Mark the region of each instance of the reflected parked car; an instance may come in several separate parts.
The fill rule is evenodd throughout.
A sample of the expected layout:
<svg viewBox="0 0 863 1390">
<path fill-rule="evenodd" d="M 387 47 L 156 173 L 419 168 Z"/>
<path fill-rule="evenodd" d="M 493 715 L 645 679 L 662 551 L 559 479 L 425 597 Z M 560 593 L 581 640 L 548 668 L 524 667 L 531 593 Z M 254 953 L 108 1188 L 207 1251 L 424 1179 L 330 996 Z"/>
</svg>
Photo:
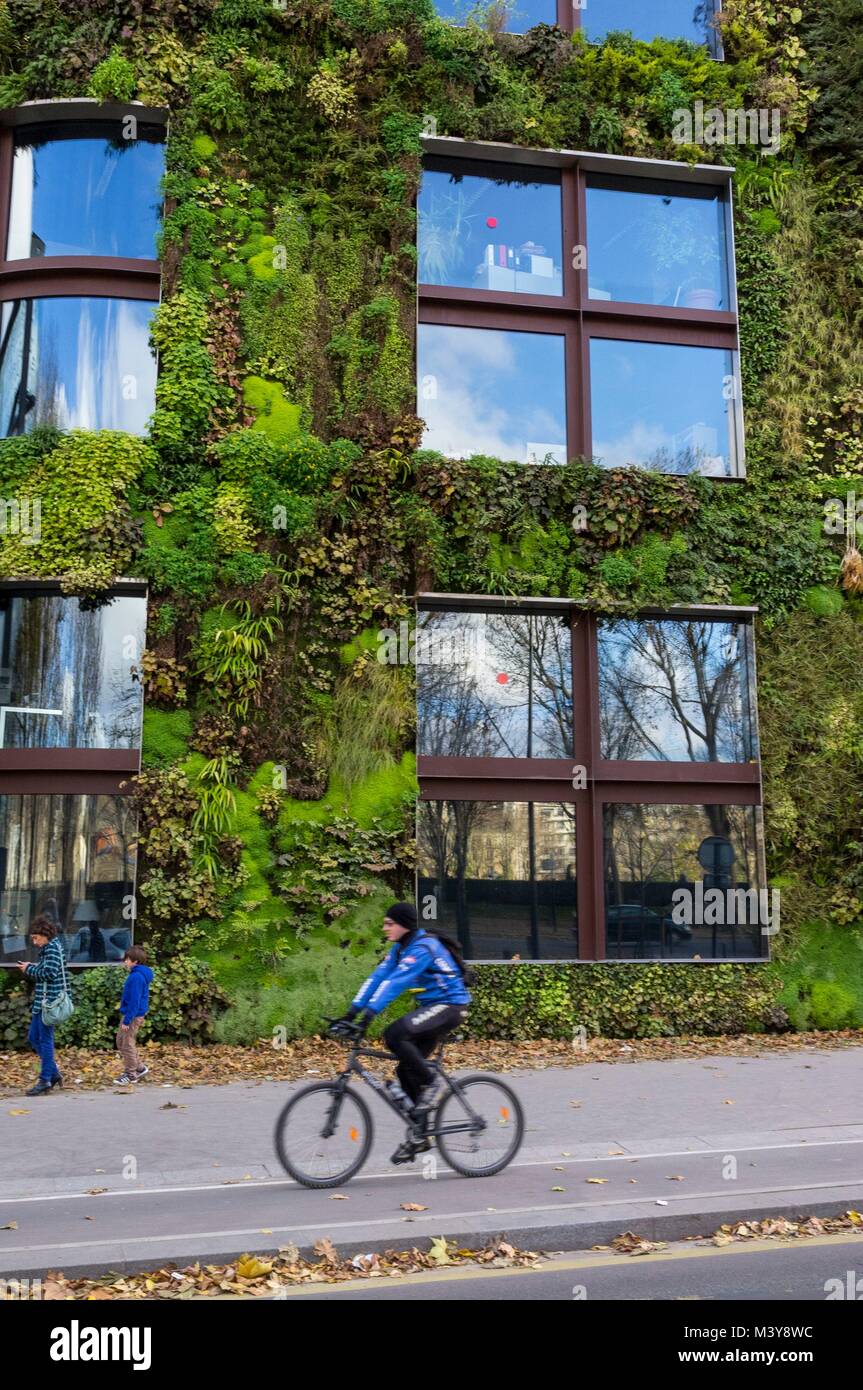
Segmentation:
<svg viewBox="0 0 863 1390">
<path fill-rule="evenodd" d="M 674 943 L 692 940 L 692 931 L 688 925 L 674 922 L 669 914 L 664 915 L 637 904 L 613 904 L 606 907 L 606 930 L 608 946 L 637 943 L 642 948 L 649 945 L 668 946 L 673 950 Z"/>
</svg>

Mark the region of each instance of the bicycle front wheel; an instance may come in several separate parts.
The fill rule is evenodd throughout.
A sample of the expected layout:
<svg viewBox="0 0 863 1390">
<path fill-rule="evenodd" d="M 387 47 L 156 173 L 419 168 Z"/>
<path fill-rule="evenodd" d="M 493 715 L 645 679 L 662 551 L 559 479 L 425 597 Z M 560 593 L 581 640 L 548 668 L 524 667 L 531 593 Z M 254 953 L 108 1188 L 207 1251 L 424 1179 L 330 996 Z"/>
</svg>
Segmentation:
<svg viewBox="0 0 863 1390">
<path fill-rule="evenodd" d="M 524 1114 L 517 1096 L 505 1083 L 490 1075 L 479 1074 L 458 1079 L 458 1092 L 448 1091 L 437 1110 L 433 1132 L 442 1155 L 450 1167 L 460 1174 L 469 1177 L 490 1176 L 502 1170 L 512 1161 L 522 1142 L 524 1133 Z M 445 1132 L 449 1126 L 459 1125 L 458 1132 Z"/>
<path fill-rule="evenodd" d="M 314 1083 L 304 1088 L 288 1101 L 277 1119 L 275 1131 L 275 1145 L 280 1162 L 290 1176 L 303 1185 L 318 1189 L 338 1186 L 349 1180 L 363 1165 L 371 1149 L 373 1134 L 372 1117 L 363 1099 L 352 1090 L 333 1083 Z"/>
</svg>

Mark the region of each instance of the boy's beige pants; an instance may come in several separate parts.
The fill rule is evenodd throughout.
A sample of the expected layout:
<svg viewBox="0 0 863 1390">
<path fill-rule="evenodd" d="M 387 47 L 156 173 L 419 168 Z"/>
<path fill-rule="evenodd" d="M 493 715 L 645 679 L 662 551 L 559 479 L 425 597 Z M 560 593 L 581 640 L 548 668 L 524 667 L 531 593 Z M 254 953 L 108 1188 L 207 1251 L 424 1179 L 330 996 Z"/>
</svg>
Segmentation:
<svg viewBox="0 0 863 1390">
<path fill-rule="evenodd" d="M 126 1074 L 133 1076 L 140 1068 L 136 1045 L 137 1032 L 144 1020 L 144 1016 L 137 1016 L 124 1032 L 121 1026 L 117 1031 L 116 1038 L 116 1047 L 121 1057 Z"/>
</svg>

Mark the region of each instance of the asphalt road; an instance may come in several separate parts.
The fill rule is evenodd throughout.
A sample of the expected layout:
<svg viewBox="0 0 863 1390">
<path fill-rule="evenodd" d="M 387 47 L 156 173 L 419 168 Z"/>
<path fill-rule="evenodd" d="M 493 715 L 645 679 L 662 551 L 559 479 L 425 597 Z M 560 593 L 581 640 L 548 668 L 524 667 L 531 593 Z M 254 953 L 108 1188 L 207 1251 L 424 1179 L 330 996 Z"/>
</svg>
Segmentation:
<svg viewBox="0 0 863 1390">
<path fill-rule="evenodd" d="M 51 1268 L 87 1271 L 148 1266 L 203 1257 L 212 1261 L 291 1242 L 306 1250 L 324 1235 L 349 1252 L 410 1245 L 441 1234 L 480 1243 L 500 1233 L 527 1249 L 585 1249 L 628 1229 L 665 1240 L 705 1232 L 737 1216 L 815 1210 L 827 1214 L 863 1204 L 863 1099 L 859 1080 L 863 1051 L 852 1049 L 739 1059 L 720 1057 L 582 1066 L 509 1074 L 528 1115 L 528 1136 L 515 1164 L 495 1178 L 461 1179 L 440 1164 L 425 1177 L 420 1167 L 393 1169 L 387 1159 L 400 1138 L 395 1117 L 370 1095 L 378 1138 L 366 1169 L 338 1194 L 301 1189 L 281 1175 L 272 1147 L 273 1121 L 291 1088 L 279 1082 L 182 1089 L 148 1084 L 129 1094 L 94 1092 L 0 1101 L 0 1274 L 24 1276 Z M 405 1214 L 402 1203 L 420 1204 L 424 1211 Z"/>
<path fill-rule="evenodd" d="M 827 1301 L 828 1295 L 853 1287 L 847 1273 L 860 1282 L 859 1298 L 863 1298 L 863 1234 L 816 1237 L 793 1244 L 761 1241 L 724 1247 L 679 1243 L 647 1256 L 593 1253 L 566 1253 L 542 1262 L 538 1269 L 507 1268 L 489 1272 L 469 1267 L 424 1274 L 320 1286 L 306 1285 L 287 1290 L 274 1301 L 305 1299 L 316 1301 L 584 1301 Z M 764 1323 L 782 1324 L 783 1318 L 765 1313 Z"/>
</svg>

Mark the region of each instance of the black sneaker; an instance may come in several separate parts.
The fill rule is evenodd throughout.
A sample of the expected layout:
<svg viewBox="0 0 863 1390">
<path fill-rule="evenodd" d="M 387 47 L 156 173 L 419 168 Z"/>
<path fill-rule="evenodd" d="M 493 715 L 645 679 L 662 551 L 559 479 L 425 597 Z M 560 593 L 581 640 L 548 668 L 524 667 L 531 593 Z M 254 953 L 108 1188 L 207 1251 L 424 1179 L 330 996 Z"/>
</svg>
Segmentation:
<svg viewBox="0 0 863 1390">
<path fill-rule="evenodd" d="M 135 1079 L 139 1081 L 145 1076 L 149 1073 L 149 1068 L 145 1065 L 140 1067 L 139 1067 L 135 1075 Z"/>
<path fill-rule="evenodd" d="M 429 1151 L 432 1147 L 428 1138 L 417 1142 L 407 1140 L 403 1142 L 391 1157 L 391 1163 L 398 1165 L 411 1162 L 419 1154 Z"/>
</svg>

